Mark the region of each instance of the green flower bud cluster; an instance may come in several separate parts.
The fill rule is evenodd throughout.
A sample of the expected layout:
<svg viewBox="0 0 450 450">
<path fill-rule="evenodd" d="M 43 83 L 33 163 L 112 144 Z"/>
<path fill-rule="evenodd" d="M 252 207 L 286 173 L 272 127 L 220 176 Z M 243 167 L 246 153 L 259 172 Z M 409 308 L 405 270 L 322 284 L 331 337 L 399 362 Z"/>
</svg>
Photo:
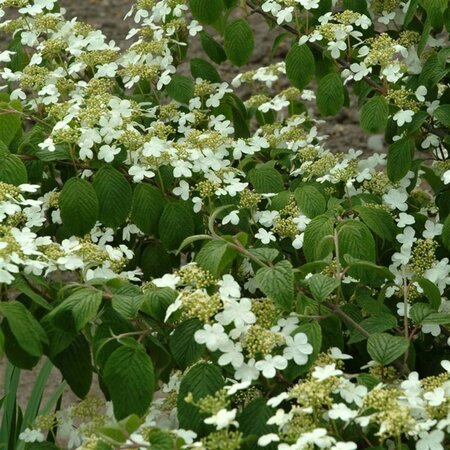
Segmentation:
<svg viewBox="0 0 450 450">
<path fill-rule="evenodd" d="M 370 180 L 365 180 L 362 185 L 363 189 L 372 193 L 376 195 L 382 196 L 386 191 L 392 185 L 386 173 L 382 172 L 372 171 L 371 174 L 372 176 Z"/>
<path fill-rule="evenodd" d="M 390 12 L 394 11 L 400 6 L 401 2 L 401 0 L 371 0 L 370 4 L 370 8 L 378 15 L 382 15 L 384 11 L 389 13 Z"/>
<path fill-rule="evenodd" d="M 182 267 L 178 272 L 181 279 L 181 284 L 194 287 L 197 289 L 201 289 L 215 284 L 216 280 L 210 272 L 201 268 L 201 267 L 196 264 L 189 264 Z"/>
<path fill-rule="evenodd" d="M 217 313 L 222 305 L 219 294 L 215 294 L 210 297 L 205 291 L 199 290 L 193 291 L 183 290 L 181 299 L 183 307 L 183 315 L 187 318 L 197 318 L 206 323 L 210 322 L 212 317 Z"/>
<path fill-rule="evenodd" d="M 332 376 L 320 381 L 311 377 L 310 377 L 304 381 L 297 384 L 292 388 L 289 394 L 290 397 L 296 400 L 297 404 L 302 407 L 311 407 L 316 414 L 325 408 L 325 407 L 330 408 L 333 403 L 333 393 L 339 382 L 339 378 Z"/>
<path fill-rule="evenodd" d="M 396 106 L 401 109 L 408 109 L 414 111 L 418 111 L 420 106 L 418 101 L 414 97 L 412 98 L 410 97 L 414 96 L 414 93 L 403 86 L 399 89 L 390 89 L 386 96 L 386 99 L 392 102 Z"/>
<path fill-rule="evenodd" d="M 436 254 L 437 242 L 431 239 L 418 239 L 415 243 L 413 247 L 412 254 L 409 265 L 410 269 L 418 275 L 423 275 L 425 271 L 431 268 L 435 262 L 436 258 Z"/>
<path fill-rule="evenodd" d="M 243 346 L 250 358 L 254 358 L 260 355 L 265 355 L 270 354 L 275 347 L 283 343 L 284 339 L 282 335 L 271 331 L 262 327 L 262 326 L 256 324 L 249 328 L 246 334 L 243 342 Z"/>
<path fill-rule="evenodd" d="M 256 324 L 263 328 L 268 329 L 272 326 L 277 319 L 279 315 L 279 311 L 275 304 L 271 299 L 265 298 L 258 299 L 253 299 L 251 309 L 256 317 Z"/>
<path fill-rule="evenodd" d="M 203 445 L 205 450 L 237 450 L 241 448 L 242 439 L 243 437 L 242 433 L 236 431 L 232 431 L 225 429 L 210 434 L 206 437 L 201 439 Z"/>
<path fill-rule="evenodd" d="M 201 412 L 210 415 L 214 415 L 218 413 L 222 409 L 226 409 L 229 405 L 230 401 L 227 395 L 227 391 L 225 389 L 221 389 L 212 395 L 208 395 L 199 400 L 194 404 L 199 407 Z"/>
<path fill-rule="evenodd" d="M 261 200 L 262 198 L 261 194 L 257 193 L 257 192 L 246 189 L 240 193 L 239 208 L 246 208 L 251 209 L 256 208 L 258 204 Z"/>
</svg>

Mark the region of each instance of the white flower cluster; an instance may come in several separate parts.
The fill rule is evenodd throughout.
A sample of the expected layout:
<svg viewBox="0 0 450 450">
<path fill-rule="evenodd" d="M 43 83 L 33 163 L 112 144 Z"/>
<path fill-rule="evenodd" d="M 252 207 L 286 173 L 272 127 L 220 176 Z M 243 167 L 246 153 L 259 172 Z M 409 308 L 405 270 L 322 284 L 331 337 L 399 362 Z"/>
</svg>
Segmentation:
<svg viewBox="0 0 450 450">
<path fill-rule="evenodd" d="M 293 444 L 282 443 L 278 444 L 278 450 L 303 450 L 314 444 L 322 449 L 339 450 L 354 450 L 358 448 L 356 443 L 336 439 L 328 429 L 332 423 L 338 424 L 339 430 L 353 425 L 361 430 L 364 435 L 374 424 L 378 429 L 376 435 L 394 438 L 402 427 L 405 434 L 416 442 L 416 448 L 420 450 L 444 450 L 445 437 L 450 430 L 450 415 L 448 405 L 450 394 L 450 361 L 441 361 L 447 376 L 443 376 L 436 387 L 430 389 L 419 377 L 417 372 L 412 372 L 405 381 L 400 382 L 395 388 L 380 384 L 370 389 L 361 384 L 355 383 L 343 371 L 336 368 L 336 363 L 315 367 L 307 383 L 311 384 L 311 391 L 315 387 L 328 385 L 329 393 L 334 396 L 332 406 L 323 414 L 324 422 L 322 426 L 300 434 Z M 304 400 L 298 395 L 302 388 L 300 384 L 288 392 L 268 400 L 268 406 L 278 406 L 284 402 L 286 406 L 277 410 L 276 414 L 269 419 L 267 423 L 278 427 L 278 432 L 264 435 L 258 439 L 259 446 L 264 447 L 273 442 L 280 442 L 284 432 L 289 429 L 294 418 L 307 416 L 315 412 L 312 406 L 304 406 Z M 439 420 L 434 419 L 433 415 L 441 406 L 444 412 Z M 294 402 L 294 406 L 288 406 L 288 401 Z M 402 417 L 404 422 L 395 422 Z M 388 444 L 394 440 L 387 439 Z M 389 411 L 388 407 L 395 407 Z"/>
<path fill-rule="evenodd" d="M 0 220 L 2 224 L 0 228 L 0 283 L 11 284 L 18 273 L 46 276 L 54 271 L 79 271 L 85 280 L 96 278 L 110 279 L 120 277 L 134 280 L 141 271 L 124 272 L 120 270 L 128 260 L 133 257 L 133 252 L 124 245 L 120 245 L 116 247 L 107 244 L 106 234 L 101 233 L 102 238 L 98 239 L 94 236 L 89 240 L 72 237 L 65 239 L 60 243 L 55 242 L 51 236 L 42 232 L 44 226 L 51 222 L 58 223 L 59 211 L 54 209 L 50 214 L 50 208 L 49 200 L 53 193 L 34 199 L 27 196 L 38 191 L 39 186 L 35 185 L 23 184 L 18 187 L 4 183 L 0 183 Z"/>
</svg>

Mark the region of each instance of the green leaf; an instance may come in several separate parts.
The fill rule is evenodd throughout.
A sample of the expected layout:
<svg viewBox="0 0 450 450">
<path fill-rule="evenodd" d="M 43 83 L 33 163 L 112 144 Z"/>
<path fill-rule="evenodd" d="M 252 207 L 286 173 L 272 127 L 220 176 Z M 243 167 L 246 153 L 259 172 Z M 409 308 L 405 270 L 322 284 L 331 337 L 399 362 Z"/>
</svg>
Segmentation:
<svg viewBox="0 0 450 450">
<path fill-rule="evenodd" d="M 151 235 L 157 232 L 160 218 L 164 208 L 165 202 L 164 196 L 158 188 L 145 184 L 138 184 L 135 189 L 133 195 L 131 211 L 131 221 L 145 234 Z"/>
<path fill-rule="evenodd" d="M 260 164 L 248 172 L 248 179 L 253 186 L 256 192 L 261 193 L 277 193 L 281 192 L 284 188 L 284 183 L 283 178 L 279 171 L 270 165 Z"/>
<path fill-rule="evenodd" d="M 84 398 L 89 392 L 92 381 L 92 368 L 91 353 L 89 343 L 83 335 L 78 335 L 66 349 L 51 358 L 52 362 L 60 371 L 74 393 L 80 398 Z"/>
<path fill-rule="evenodd" d="M 167 431 L 153 430 L 149 434 L 149 442 L 151 445 L 151 449 L 156 450 L 172 450 L 177 447 L 174 446 L 174 441 L 175 435 Z"/>
<path fill-rule="evenodd" d="M 18 185 L 22 184 L 27 183 L 28 179 L 27 171 L 25 166 L 21 159 L 14 155 L 7 152 L 0 151 L 0 182 L 2 182 L 18 186 Z"/>
<path fill-rule="evenodd" d="M 418 11 L 417 9 L 419 1 L 420 0 L 411 0 L 410 2 L 404 18 L 403 27 L 406 28 L 413 19 L 415 15 Z"/>
<path fill-rule="evenodd" d="M 221 78 L 215 67 L 208 62 L 202 59 L 198 58 L 192 58 L 190 61 L 190 68 L 192 76 L 196 79 L 199 78 L 209 81 L 213 83 L 221 83 Z"/>
<path fill-rule="evenodd" d="M 258 288 L 266 295 L 282 308 L 287 311 L 291 310 L 294 293 L 294 277 L 292 265 L 289 261 L 283 260 L 273 266 L 260 268 L 257 272 L 255 277 Z"/>
<path fill-rule="evenodd" d="M 428 300 L 432 308 L 436 310 L 440 309 L 441 303 L 441 295 L 438 287 L 434 283 L 427 279 L 423 277 L 418 277 L 415 279 L 424 292 L 424 295 Z"/>
<path fill-rule="evenodd" d="M 369 283 L 378 277 L 381 281 L 390 280 L 394 280 L 395 278 L 394 274 L 385 266 L 379 266 L 372 262 L 359 259 L 355 258 L 348 254 L 343 255 L 345 261 L 351 268 L 351 272 L 354 272 L 356 268 L 362 270 L 358 270 L 360 276 L 363 282 L 367 282 Z"/>
<path fill-rule="evenodd" d="M 184 429 L 192 430 L 201 436 L 204 435 L 208 427 L 202 422 L 206 416 L 200 413 L 197 407 L 185 401 L 186 396 L 191 393 L 195 402 L 208 395 L 212 395 L 224 386 L 224 380 L 220 369 L 213 364 L 203 363 L 199 363 L 191 368 L 182 379 L 179 390 L 177 402 L 177 406 L 179 426 Z"/>
<path fill-rule="evenodd" d="M 159 221 L 159 235 L 164 246 L 169 250 L 174 250 L 178 249 L 183 240 L 189 236 L 194 234 L 195 228 L 193 217 L 193 214 L 189 206 L 184 201 L 177 201 L 166 204 Z"/>
<path fill-rule="evenodd" d="M 347 265 L 344 256 L 348 254 L 355 258 L 366 261 L 375 262 L 376 256 L 376 248 L 374 239 L 368 227 L 362 222 L 355 220 L 348 220 L 339 223 L 337 227 L 338 235 L 340 259 L 341 264 L 345 266 Z"/>
<path fill-rule="evenodd" d="M 144 279 L 147 280 L 153 277 L 161 277 L 165 274 L 171 272 L 172 268 L 174 264 L 173 255 L 169 254 L 164 246 L 160 242 L 154 241 L 145 246 L 142 252 L 138 265 L 142 270 L 144 275 Z"/>
<path fill-rule="evenodd" d="M 441 239 L 444 246 L 449 252 L 450 250 L 450 215 L 448 215 L 445 220 L 443 227 Z"/>
<path fill-rule="evenodd" d="M 397 321 L 396 317 L 391 314 L 385 313 L 380 313 L 367 318 L 360 322 L 361 327 L 371 334 L 376 333 L 380 333 L 389 330 L 393 328 L 397 325 Z M 355 343 L 362 341 L 367 338 L 356 329 L 352 329 L 350 333 L 350 338 L 348 342 L 349 345 Z"/>
<path fill-rule="evenodd" d="M 136 318 L 139 310 L 144 301 L 144 298 L 139 288 L 133 285 L 125 285 L 118 289 L 113 292 L 111 301 L 113 309 L 126 319 L 131 320 Z"/>
<path fill-rule="evenodd" d="M 395 241 L 395 237 L 398 233 L 398 230 L 393 218 L 388 212 L 380 208 L 373 208 L 369 206 L 358 205 L 353 207 L 353 210 L 356 211 L 362 220 L 370 229 L 374 233 L 382 239 L 392 242 Z"/>
<path fill-rule="evenodd" d="M 311 292 L 313 296 L 316 301 L 321 302 L 327 298 L 339 285 L 339 280 L 320 274 L 316 274 L 311 277 L 308 280 Z"/>
<path fill-rule="evenodd" d="M 435 28 L 440 28 L 443 23 L 443 13 L 448 6 L 448 0 L 420 0 L 427 13 L 427 15 L 431 22 L 431 25 Z"/>
<path fill-rule="evenodd" d="M 183 75 L 176 74 L 172 76 L 170 83 L 166 87 L 166 91 L 168 95 L 179 103 L 188 104 L 190 99 L 194 96 L 194 82 L 189 78 Z"/>
<path fill-rule="evenodd" d="M 201 23 L 206 24 L 211 24 L 220 18 L 224 6 L 222 0 L 190 0 L 189 5 L 191 12 L 193 17 Z"/>
<path fill-rule="evenodd" d="M 277 427 L 274 425 L 268 425 L 266 421 L 275 414 L 275 410 L 271 407 L 267 405 L 267 401 L 264 397 L 260 397 L 253 400 L 245 407 L 241 414 L 238 415 L 237 419 L 239 423 L 239 430 L 246 436 L 253 436 L 257 438 L 265 434 L 276 432 Z"/>
<path fill-rule="evenodd" d="M 244 19 L 237 19 L 226 25 L 224 37 L 224 46 L 227 57 L 233 64 L 240 67 L 248 63 L 254 48 L 254 38 L 252 29 Z M 209 3 L 209 0 L 205 0 Z"/>
<path fill-rule="evenodd" d="M 214 62 L 218 64 L 224 62 L 227 58 L 226 54 L 222 46 L 209 34 L 205 31 L 200 31 L 200 39 L 203 49 L 210 59 Z"/>
<path fill-rule="evenodd" d="M 1 112 L 0 117 L 0 140 L 8 147 L 14 139 L 17 133 L 20 132 L 22 124 L 21 123 L 21 117 L 19 112 L 15 112 L 15 110 L 20 111 L 21 107 L 21 103 L 17 99 L 10 102 L 0 102 L 0 110 L 6 110 L 9 112 Z"/>
<path fill-rule="evenodd" d="M 310 262 L 317 260 L 321 260 L 325 258 L 333 251 L 334 245 L 332 239 L 333 237 L 333 219 L 325 215 L 320 215 L 311 220 L 305 229 L 303 249 L 307 261 Z M 322 246 L 317 245 L 326 237 L 330 237 L 332 240 L 327 240 Z"/>
<path fill-rule="evenodd" d="M 360 125 L 363 130 L 369 133 L 379 133 L 384 131 L 387 125 L 389 114 L 389 109 L 388 104 L 383 96 L 379 95 L 373 97 L 366 103 L 362 106 L 360 117 Z"/>
<path fill-rule="evenodd" d="M 102 299 L 102 292 L 92 288 L 82 288 L 72 294 L 48 314 L 48 318 L 50 318 L 55 326 L 64 329 L 68 329 L 76 331 L 80 331 L 84 326 L 96 318 Z"/>
<path fill-rule="evenodd" d="M 414 303 L 411 307 L 409 311 L 409 315 L 412 320 L 418 325 L 421 325 L 428 316 L 433 313 L 433 308 L 429 305 L 425 303 L 419 303 Z"/>
<path fill-rule="evenodd" d="M 86 180 L 78 178 L 71 178 L 65 184 L 60 194 L 59 203 L 61 214 L 61 219 L 68 232 L 78 236 L 82 236 L 88 233 L 96 223 L 99 213 L 99 202 L 95 191 L 92 185 Z"/>
<path fill-rule="evenodd" d="M 450 104 L 440 105 L 434 112 L 433 115 L 435 119 L 436 119 L 442 124 L 447 127 L 450 127 Z"/>
<path fill-rule="evenodd" d="M 169 342 L 170 349 L 173 357 L 180 368 L 184 369 L 196 362 L 197 362 L 204 352 L 204 346 L 197 343 L 194 339 L 195 332 L 203 328 L 203 324 L 200 320 L 193 318 L 195 319 L 189 319 L 181 323 L 170 337 Z"/>
<path fill-rule="evenodd" d="M 93 185 L 95 191 L 99 202 L 99 219 L 106 227 L 116 228 L 123 224 L 126 220 L 131 209 L 132 195 L 132 191 L 130 185 L 124 176 L 116 169 L 110 165 L 105 165 L 97 172 L 94 178 Z"/>
<path fill-rule="evenodd" d="M 322 193 L 318 189 L 313 186 L 305 185 L 300 187 L 295 190 L 294 194 L 297 204 L 300 208 L 301 212 L 311 219 L 325 212 L 327 207 L 326 200 Z"/>
<path fill-rule="evenodd" d="M 385 333 L 376 333 L 369 336 L 367 346 L 367 350 L 372 359 L 383 365 L 388 365 L 404 354 L 409 346 L 409 342 L 406 338 L 392 335 Z"/>
<path fill-rule="evenodd" d="M 140 310 L 148 314 L 157 320 L 163 322 L 165 317 L 166 311 L 169 305 L 173 303 L 179 294 L 174 290 L 168 287 L 163 288 L 147 289 L 144 293 L 144 300 Z"/>
<path fill-rule="evenodd" d="M 108 359 L 104 368 L 103 379 L 111 398 L 114 410 L 114 414 L 117 419 L 122 419 L 132 414 L 142 417 L 146 412 L 151 403 L 155 385 L 155 376 L 152 361 L 146 353 L 145 348 L 134 341 L 130 341 L 128 345 L 124 345 L 115 350 Z"/>
<path fill-rule="evenodd" d="M 319 111 L 323 116 L 336 115 L 344 105 L 345 99 L 344 87 L 340 75 L 336 73 L 330 73 L 321 78 L 319 82 L 316 93 L 316 100 Z"/>
<path fill-rule="evenodd" d="M 414 141 L 407 138 L 402 138 L 390 145 L 388 150 L 387 165 L 387 173 L 390 180 L 394 182 L 398 181 L 404 177 L 410 169 L 411 167 L 414 148 Z"/>
<path fill-rule="evenodd" d="M 445 325 L 449 325 L 450 323 L 450 313 L 448 313 L 434 312 L 430 314 L 423 320 L 423 324 Z"/>
<path fill-rule="evenodd" d="M 304 89 L 313 78 L 315 71 L 315 61 L 312 52 L 306 44 L 302 45 L 294 44 L 289 51 L 286 58 L 286 73 L 288 78 L 293 85 L 294 86 L 300 89 Z"/>
<path fill-rule="evenodd" d="M 48 343 L 48 338 L 44 330 L 38 321 L 33 316 L 23 304 L 18 301 L 13 300 L 13 301 L 4 302 L 0 303 L 0 313 L 6 320 L 9 326 L 11 332 L 17 341 L 18 345 L 29 355 L 37 357 L 41 356 L 43 352 L 43 344 Z"/>
<path fill-rule="evenodd" d="M 230 266 L 237 254 L 237 252 L 229 246 L 227 242 L 220 240 L 214 240 L 206 243 L 197 254 L 196 261 L 203 269 L 207 270 L 215 277 L 219 278 Z"/>
</svg>

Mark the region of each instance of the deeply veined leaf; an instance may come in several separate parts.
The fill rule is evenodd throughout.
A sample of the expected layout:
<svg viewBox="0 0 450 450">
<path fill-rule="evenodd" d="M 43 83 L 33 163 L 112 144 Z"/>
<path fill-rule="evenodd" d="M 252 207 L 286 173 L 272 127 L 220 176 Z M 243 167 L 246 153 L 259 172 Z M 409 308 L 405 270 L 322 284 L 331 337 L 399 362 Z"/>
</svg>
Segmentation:
<svg viewBox="0 0 450 450">
<path fill-rule="evenodd" d="M 316 96 L 317 105 L 320 113 L 325 116 L 336 115 L 344 105 L 345 99 L 344 86 L 340 75 L 336 73 L 330 73 L 321 78 L 318 84 Z"/>
<path fill-rule="evenodd" d="M 94 177 L 93 186 L 96 192 L 99 202 L 99 219 L 104 225 L 112 228 L 116 228 L 124 223 L 128 216 L 131 207 L 132 197 L 132 192 L 131 187 L 124 175 L 112 166 L 106 165 L 101 168 Z"/>
<path fill-rule="evenodd" d="M 389 330 L 393 328 L 397 325 L 397 320 L 395 316 L 391 314 L 384 313 L 380 313 L 363 320 L 360 324 L 362 328 L 371 334 L 383 332 Z M 350 333 L 350 338 L 348 344 L 356 343 L 362 341 L 367 338 L 356 329 L 352 329 Z"/>
<path fill-rule="evenodd" d="M 315 71 L 315 62 L 313 54 L 307 45 L 302 45 L 294 44 L 289 51 L 286 58 L 286 73 L 288 78 L 295 87 L 302 89 L 313 79 Z"/>
<path fill-rule="evenodd" d="M 389 113 L 389 109 L 388 104 L 383 96 L 377 95 L 370 99 L 367 103 L 365 103 L 361 110 L 360 117 L 360 122 L 361 128 L 365 131 L 369 133 L 378 133 L 383 131 L 387 125 Z"/>
<path fill-rule="evenodd" d="M 369 206 L 358 205 L 353 208 L 359 215 L 362 220 L 370 229 L 374 233 L 384 240 L 390 241 L 394 241 L 397 233 L 398 235 L 398 229 L 391 214 L 380 208 L 372 208 Z"/>
<path fill-rule="evenodd" d="M 0 116 L 0 141 L 1 141 L 8 146 L 10 145 L 17 133 L 19 133 L 22 125 L 21 121 L 21 117 L 19 112 L 21 109 L 21 102 L 18 100 L 14 100 L 8 103 L 6 102 L 0 102 L 0 109 L 8 112 L 3 112 Z"/>
<path fill-rule="evenodd" d="M 398 336 L 393 336 L 386 333 L 375 333 L 369 336 L 367 346 L 367 350 L 372 359 L 383 365 L 388 365 L 404 354 L 409 346 L 409 342 L 406 338 Z"/>
<path fill-rule="evenodd" d="M 200 413 L 197 407 L 185 401 L 186 396 L 191 393 L 195 402 L 208 395 L 212 395 L 224 386 L 224 379 L 220 370 L 215 364 L 199 363 L 191 368 L 182 379 L 179 390 L 177 402 L 178 419 L 180 427 L 185 429 L 192 430 L 202 437 L 208 428 L 203 421 L 206 415 Z"/>
<path fill-rule="evenodd" d="M 78 335 L 67 348 L 53 357 L 52 362 L 60 371 L 74 393 L 80 398 L 84 398 L 89 392 L 92 381 L 92 368 L 91 353 L 89 343 L 83 335 Z"/>
<path fill-rule="evenodd" d="M 444 247 L 449 251 L 450 251 L 450 215 L 448 215 L 445 220 L 445 221 L 443 225 L 442 236 L 441 236 Z"/>
<path fill-rule="evenodd" d="M 95 224 L 98 218 L 99 212 L 99 202 L 95 191 L 92 185 L 86 180 L 78 178 L 71 178 L 65 184 L 61 192 L 59 200 L 59 204 L 61 215 L 61 219 L 65 228 L 71 233 L 78 236 L 82 236 L 89 232 Z"/>
<path fill-rule="evenodd" d="M 27 171 L 25 166 L 21 159 L 14 155 L 7 152 L 0 151 L 0 182 L 2 182 L 18 186 L 18 185 L 22 184 L 27 183 L 28 179 Z"/>
<path fill-rule="evenodd" d="M 159 221 L 159 235 L 162 242 L 168 250 L 174 250 L 178 249 L 183 240 L 194 233 L 195 228 L 192 211 L 188 205 L 182 201 L 175 201 L 167 204 L 164 209 Z"/>
<path fill-rule="evenodd" d="M 151 235 L 158 231 L 158 224 L 165 205 L 165 200 L 163 195 L 159 189 L 153 186 L 146 184 L 140 184 L 136 186 L 133 195 L 131 213 L 131 220 L 143 233 Z"/>
<path fill-rule="evenodd" d="M 320 274 L 316 274 L 311 277 L 308 280 L 311 292 L 313 295 L 314 299 L 320 302 L 326 299 L 339 285 L 339 280 Z"/>
<path fill-rule="evenodd" d="M 280 307 L 287 311 L 291 309 L 294 293 L 294 277 L 292 265 L 289 261 L 283 260 L 270 267 L 263 267 L 258 270 L 255 277 L 258 288 L 266 295 L 274 301 Z"/>
<path fill-rule="evenodd" d="M 447 127 L 450 127 L 450 104 L 446 104 L 440 106 L 434 111 L 433 116 L 442 124 Z"/>
<path fill-rule="evenodd" d="M 181 103 L 188 104 L 190 99 L 194 96 L 194 82 L 189 78 L 183 75 L 176 74 L 172 76 L 170 83 L 166 87 L 166 91 L 169 96 L 175 100 Z"/>
<path fill-rule="evenodd" d="M 332 239 L 333 235 L 333 219 L 325 215 L 321 215 L 314 218 L 307 226 L 305 230 L 303 248 L 305 256 L 308 262 L 324 259 L 327 256 L 332 252 L 334 245 L 332 241 L 328 240 L 321 246 L 318 245 L 323 241 L 324 238 L 329 237 Z"/>
<path fill-rule="evenodd" d="M 250 182 L 253 186 L 256 192 L 261 193 L 278 193 L 282 191 L 284 187 L 284 182 L 281 174 L 274 167 L 267 165 L 260 164 L 248 172 L 248 178 Z"/>
<path fill-rule="evenodd" d="M 183 369 L 196 362 L 200 358 L 204 351 L 204 346 L 197 343 L 194 339 L 195 332 L 203 328 L 203 323 L 197 319 L 188 319 L 180 324 L 175 330 L 173 334 L 170 337 L 169 343 L 171 352 L 173 357 L 179 366 Z"/>
<path fill-rule="evenodd" d="M 114 414 L 117 419 L 122 419 L 132 414 L 143 416 L 151 403 L 155 386 L 155 377 L 153 365 L 143 346 L 134 342 L 121 346 L 112 353 L 108 359 L 104 368 L 103 375 L 103 379 L 111 398 L 114 410 Z"/>
<path fill-rule="evenodd" d="M 428 300 L 432 308 L 436 310 L 440 308 L 442 300 L 440 292 L 438 287 L 431 281 L 424 277 L 417 277 L 416 281 L 419 285 L 423 291 L 424 295 Z"/>
<path fill-rule="evenodd" d="M 226 54 L 222 46 L 209 34 L 205 31 L 200 31 L 200 39 L 203 49 L 211 60 L 218 64 L 224 62 L 227 58 Z"/>
<path fill-rule="evenodd" d="M 23 304 L 18 301 L 13 300 L 13 301 L 4 302 L 0 303 L 0 313 L 6 320 L 9 326 L 11 332 L 17 340 L 19 346 L 29 355 L 37 357 L 41 356 L 43 352 L 43 344 L 48 343 L 48 339 L 44 330 L 40 324 Z"/>
<path fill-rule="evenodd" d="M 326 209 L 326 200 L 322 193 L 318 189 L 313 186 L 307 185 L 300 187 L 296 189 L 294 194 L 297 204 L 303 214 L 312 219 L 317 216 L 324 213 Z"/>
<path fill-rule="evenodd" d="M 240 431 L 244 433 L 245 436 L 253 436 L 257 438 L 265 434 L 276 432 L 276 426 L 273 424 L 268 426 L 267 422 L 275 413 L 274 409 L 266 404 L 267 402 L 265 398 L 260 397 L 253 400 L 248 404 L 237 418 L 240 426 L 239 427 Z"/>
<path fill-rule="evenodd" d="M 411 168 L 414 146 L 414 142 L 410 139 L 406 138 L 402 138 L 390 145 L 388 150 L 387 165 L 387 173 L 390 180 L 394 182 L 398 181 L 404 177 Z"/>
<path fill-rule="evenodd" d="M 207 24 L 211 24 L 217 20 L 218 20 L 222 13 L 224 6 L 222 0 L 190 0 L 189 5 L 191 11 L 194 18 L 197 19 L 200 23 Z"/>
<path fill-rule="evenodd" d="M 199 252 L 196 257 L 196 261 L 199 265 L 199 266 L 208 271 L 215 277 L 220 277 L 223 272 L 229 267 L 238 253 L 230 247 L 227 242 L 220 240 L 214 240 L 206 243 Z"/>
<path fill-rule="evenodd" d="M 374 239 L 368 227 L 362 222 L 355 220 L 348 220 L 339 223 L 337 228 L 338 234 L 339 249 L 341 264 L 347 265 L 344 256 L 348 254 L 355 258 L 371 262 L 375 262 L 376 256 L 376 248 Z"/>
<path fill-rule="evenodd" d="M 141 310 L 154 318 L 159 321 L 163 322 L 165 317 L 166 311 L 169 305 L 173 303 L 179 294 L 174 290 L 168 287 L 163 288 L 147 289 L 144 293 L 144 298 L 143 303 L 141 306 Z"/>
<path fill-rule="evenodd" d="M 242 19 L 236 19 L 228 24 L 225 29 L 224 38 L 224 49 L 229 60 L 235 65 L 240 67 L 248 63 L 252 54 L 254 47 L 254 37 L 252 28 L 248 24 L 246 20 Z"/>
<path fill-rule="evenodd" d="M 208 62 L 200 58 L 192 58 L 190 62 L 190 68 L 192 76 L 196 79 L 199 78 L 209 81 L 213 83 L 221 83 L 221 78 L 215 67 Z"/>
<path fill-rule="evenodd" d="M 88 323 L 94 320 L 97 315 L 102 299 L 102 292 L 92 288 L 83 288 L 76 291 L 49 313 L 48 316 L 52 321 L 55 326 L 67 330 L 79 331 Z"/>
</svg>

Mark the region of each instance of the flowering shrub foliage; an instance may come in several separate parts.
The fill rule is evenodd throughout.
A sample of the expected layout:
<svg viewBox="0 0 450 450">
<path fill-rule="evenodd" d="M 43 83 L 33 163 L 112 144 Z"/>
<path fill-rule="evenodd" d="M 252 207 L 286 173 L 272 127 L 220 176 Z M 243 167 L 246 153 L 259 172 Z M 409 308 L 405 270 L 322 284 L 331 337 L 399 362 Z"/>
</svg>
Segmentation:
<svg viewBox="0 0 450 450">
<path fill-rule="evenodd" d="M 129 33 L 130 46 L 122 50 L 86 23 L 65 19 L 55 0 L 0 0 L 1 31 L 11 35 L 9 49 L 0 53 L 2 88 L 0 97 L 0 281 L 2 290 L 0 348 L 14 366 L 30 370 L 44 356 L 52 360 L 81 402 L 22 424 L 7 438 L 35 449 L 60 447 L 104 450 L 122 448 L 235 450 L 261 448 L 285 450 L 321 449 L 350 450 L 362 448 L 438 450 L 448 448 L 450 425 L 450 263 L 450 165 L 449 8 L 446 0 L 240 0 L 138 0 L 128 13 L 136 26 Z M 362 129 L 369 133 L 384 133 L 387 154 L 362 155 L 356 148 L 331 153 L 317 130 L 318 119 L 308 111 L 315 102 L 320 116 L 332 116 L 356 98 Z M 277 32 L 273 47 L 274 56 L 287 44 L 289 52 L 272 65 L 238 73 L 231 81 L 221 79 L 221 63 L 242 67 L 249 63 L 255 44 L 250 17 L 256 14 Z M 205 57 L 186 58 L 191 40 L 200 40 Z M 106 399 L 88 397 L 94 373 Z"/>
</svg>

